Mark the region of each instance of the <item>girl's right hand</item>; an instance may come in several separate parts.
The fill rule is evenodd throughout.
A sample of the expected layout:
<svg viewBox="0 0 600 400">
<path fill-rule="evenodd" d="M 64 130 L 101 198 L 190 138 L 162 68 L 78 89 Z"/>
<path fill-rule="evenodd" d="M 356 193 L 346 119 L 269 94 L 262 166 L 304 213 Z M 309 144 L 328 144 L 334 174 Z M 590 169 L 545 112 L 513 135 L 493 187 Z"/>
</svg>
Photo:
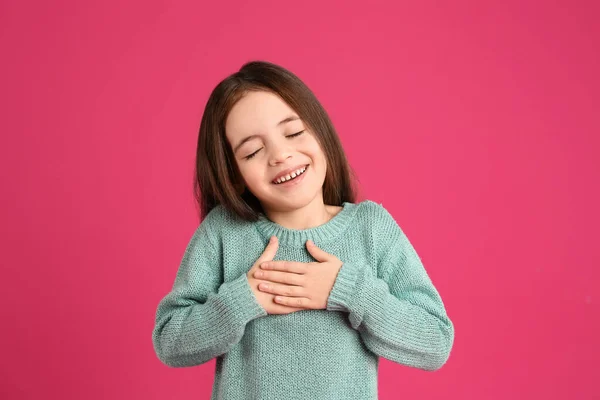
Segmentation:
<svg viewBox="0 0 600 400">
<path fill-rule="evenodd" d="M 254 278 L 253 274 L 260 268 L 261 263 L 268 261 L 272 261 L 278 249 L 278 240 L 276 236 L 273 236 L 271 241 L 270 241 L 262 254 L 248 272 L 247 277 L 253 292 L 260 305 L 266 310 L 268 314 L 286 314 L 301 310 L 305 310 L 305 308 L 296 308 L 275 303 L 274 299 L 275 295 L 269 293 L 263 292 L 258 289 L 258 285 L 262 282 L 267 282 L 269 281 Z"/>
</svg>

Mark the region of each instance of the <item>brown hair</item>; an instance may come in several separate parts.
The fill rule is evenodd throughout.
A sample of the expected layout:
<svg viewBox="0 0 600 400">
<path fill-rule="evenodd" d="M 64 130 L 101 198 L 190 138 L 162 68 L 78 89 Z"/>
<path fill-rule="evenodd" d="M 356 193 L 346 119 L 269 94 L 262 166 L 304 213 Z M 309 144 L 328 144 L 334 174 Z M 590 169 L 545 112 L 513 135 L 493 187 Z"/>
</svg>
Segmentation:
<svg viewBox="0 0 600 400">
<path fill-rule="evenodd" d="M 269 91 L 280 96 L 297 114 L 314 134 L 321 147 L 327 162 L 327 169 L 323 187 L 323 199 L 325 204 L 341 206 L 343 202 L 355 202 L 356 195 L 351 174 L 356 179 L 347 160 L 337 133 L 327 113 L 311 90 L 295 75 L 283 67 L 264 61 L 252 61 L 244 64 L 238 72 L 232 74 L 220 82 L 212 92 L 207 102 L 200 125 L 197 148 L 194 190 L 195 197 L 200 209 L 200 221 L 218 204 L 245 220 L 256 221 L 263 210 L 259 201 L 249 190 L 245 188 L 230 145 L 225 134 L 225 123 L 229 113 L 235 104 L 249 91 Z"/>
</svg>

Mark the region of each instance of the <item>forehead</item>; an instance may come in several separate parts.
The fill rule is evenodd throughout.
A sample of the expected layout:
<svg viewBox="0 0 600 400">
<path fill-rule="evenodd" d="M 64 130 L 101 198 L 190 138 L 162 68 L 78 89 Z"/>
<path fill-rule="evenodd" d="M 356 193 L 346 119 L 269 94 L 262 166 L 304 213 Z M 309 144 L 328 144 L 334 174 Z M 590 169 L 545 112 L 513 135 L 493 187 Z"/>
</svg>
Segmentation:
<svg viewBox="0 0 600 400">
<path fill-rule="evenodd" d="M 279 96 L 273 93 L 264 91 L 256 92 L 253 91 L 248 93 L 237 102 L 233 107 L 228 116 L 225 124 L 226 136 L 231 141 L 248 135 L 266 133 L 275 128 L 278 122 L 291 115 L 297 115 L 289 105 L 282 100 Z"/>
</svg>

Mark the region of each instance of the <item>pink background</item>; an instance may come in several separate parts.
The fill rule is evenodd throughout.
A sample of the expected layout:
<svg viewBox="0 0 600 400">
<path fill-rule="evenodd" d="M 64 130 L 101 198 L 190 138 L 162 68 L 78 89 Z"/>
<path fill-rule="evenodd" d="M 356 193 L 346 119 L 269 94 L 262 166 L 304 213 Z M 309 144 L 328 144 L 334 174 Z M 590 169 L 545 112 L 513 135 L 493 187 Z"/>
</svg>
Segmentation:
<svg viewBox="0 0 600 400">
<path fill-rule="evenodd" d="M 2 186 L 2 237 L 0 398 L 7 399 L 209 399 L 214 373 L 214 360 L 194 368 L 172 369 L 162 365 L 153 352 L 151 338 L 156 306 L 171 287 L 186 244 L 198 223 L 192 195 L 193 166 L 199 121 L 208 95 L 217 82 L 251 59 L 267 59 L 291 69 L 313 89 L 331 116 L 362 185 L 361 197 L 380 202 L 394 215 L 417 249 L 455 324 L 456 338 L 449 362 L 435 374 L 380 360 L 380 399 L 598 399 L 600 345 L 599 166 L 599 10 L 594 1 L 434 2 L 295 2 L 99 1 L 9 2 L 0 4 L 2 143 L 0 147 Z"/>
</svg>

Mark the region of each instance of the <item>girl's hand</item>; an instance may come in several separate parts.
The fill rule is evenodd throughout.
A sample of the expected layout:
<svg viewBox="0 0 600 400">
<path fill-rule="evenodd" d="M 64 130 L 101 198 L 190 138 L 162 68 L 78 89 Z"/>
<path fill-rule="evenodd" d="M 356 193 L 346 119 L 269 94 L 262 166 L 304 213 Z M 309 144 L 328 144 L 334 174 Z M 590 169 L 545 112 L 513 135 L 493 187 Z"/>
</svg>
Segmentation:
<svg viewBox="0 0 600 400">
<path fill-rule="evenodd" d="M 287 314 L 293 312 L 302 310 L 302 308 L 289 307 L 284 305 L 275 303 L 273 299 L 275 296 L 271 294 L 258 290 L 257 286 L 264 281 L 253 278 L 254 272 L 258 270 L 258 266 L 263 262 L 272 260 L 276 254 L 278 247 L 278 241 L 277 237 L 273 236 L 262 254 L 247 273 L 248 282 L 258 302 L 265 310 L 269 314 Z"/>
<path fill-rule="evenodd" d="M 311 241 L 307 241 L 307 250 L 318 262 L 307 263 L 288 261 L 268 261 L 260 263 L 260 269 L 254 272 L 254 277 L 270 282 L 259 284 L 258 289 L 263 292 L 276 295 L 274 300 L 279 304 L 307 309 L 326 309 L 328 297 L 333 287 L 339 271 L 343 263 L 335 256 L 325 252 L 319 248 Z"/>
</svg>

